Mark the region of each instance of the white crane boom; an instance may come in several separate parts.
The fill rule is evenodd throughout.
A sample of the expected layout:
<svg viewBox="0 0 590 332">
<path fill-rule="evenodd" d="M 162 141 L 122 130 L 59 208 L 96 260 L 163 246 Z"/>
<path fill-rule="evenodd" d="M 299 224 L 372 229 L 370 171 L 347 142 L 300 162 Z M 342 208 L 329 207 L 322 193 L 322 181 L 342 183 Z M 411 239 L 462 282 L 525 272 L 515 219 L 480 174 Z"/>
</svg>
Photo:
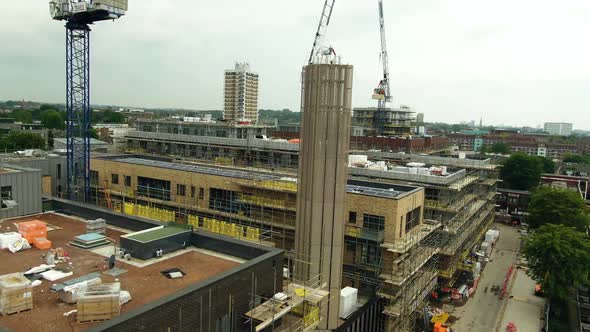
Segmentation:
<svg viewBox="0 0 590 332">
<path fill-rule="evenodd" d="M 320 49 L 322 45 L 318 45 L 321 37 L 325 36 L 330 20 L 335 2 L 335 0 L 325 0 L 325 1 L 320 19 L 311 52 L 309 57 L 308 64 L 312 64 L 313 59 Z M 334 51 L 330 46 L 328 49 L 330 53 L 334 53 Z"/>
<path fill-rule="evenodd" d="M 389 70 L 388 55 L 386 41 L 385 26 L 383 6 L 383 0 L 378 0 L 379 18 L 380 29 L 381 45 L 381 59 L 383 67 L 383 77 L 378 86 L 374 91 L 373 98 L 378 100 L 378 105 L 379 109 L 385 108 L 387 102 L 390 102 L 392 99 L 390 92 L 389 75 Z"/>
</svg>

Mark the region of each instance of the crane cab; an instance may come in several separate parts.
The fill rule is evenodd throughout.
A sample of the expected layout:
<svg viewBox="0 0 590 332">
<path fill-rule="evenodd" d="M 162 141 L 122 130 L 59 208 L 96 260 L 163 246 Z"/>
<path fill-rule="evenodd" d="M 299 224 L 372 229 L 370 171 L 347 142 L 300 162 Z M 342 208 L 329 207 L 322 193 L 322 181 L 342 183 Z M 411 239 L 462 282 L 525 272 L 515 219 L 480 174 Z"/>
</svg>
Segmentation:
<svg viewBox="0 0 590 332">
<path fill-rule="evenodd" d="M 54 0 L 49 1 L 50 16 L 55 20 L 78 21 L 82 23 L 90 23 L 103 20 L 112 20 L 117 19 L 124 15 L 128 8 L 128 0 L 94 0 L 92 1 Z"/>
</svg>

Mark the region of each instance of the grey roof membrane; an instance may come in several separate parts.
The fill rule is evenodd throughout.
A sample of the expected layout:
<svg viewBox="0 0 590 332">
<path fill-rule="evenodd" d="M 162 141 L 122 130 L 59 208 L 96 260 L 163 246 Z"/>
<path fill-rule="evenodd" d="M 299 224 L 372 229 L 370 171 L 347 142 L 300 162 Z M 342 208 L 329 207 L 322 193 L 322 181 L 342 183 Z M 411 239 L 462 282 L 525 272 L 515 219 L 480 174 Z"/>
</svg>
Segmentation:
<svg viewBox="0 0 590 332">
<path fill-rule="evenodd" d="M 281 180 L 279 176 L 263 174 L 249 171 L 235 170 L 218 167 L 212 167 L 196 165 L 181 164 L 163 161 L 138 158 L 120 158 L 115 161 L 153 167 L 177 170 L 204 174 L 221 176 L 247 180 Z M 347 187 L 347 192 L 352 193 L 361 194 L 385 198 L 395 198 L 403 193 L 392 188 L 388 189 L 378 188 L 366 186 L 352 185 L 348 184 Z"/>
</svg>

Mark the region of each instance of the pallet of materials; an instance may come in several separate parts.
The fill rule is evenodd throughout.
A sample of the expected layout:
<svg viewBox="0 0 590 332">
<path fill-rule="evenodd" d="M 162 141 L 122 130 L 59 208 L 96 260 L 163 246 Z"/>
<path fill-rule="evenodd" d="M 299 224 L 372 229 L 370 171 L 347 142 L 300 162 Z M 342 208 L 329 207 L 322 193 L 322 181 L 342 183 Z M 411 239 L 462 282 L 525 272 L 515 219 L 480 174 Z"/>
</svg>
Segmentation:
<svg viewBox="0 0 590 332">
<path fill-rule="evenodd" d="M 77 303 L 77 322 L 88 322 L 108 320 L 118 316 L 120 313 L 120 283 L 110 283 L 108 284 L 102 284 L 90 285 L 82 292 L 78 294 Z"/>
<path fill-rule="evenodd" d="M 105 234 L 106 232 L 106 220 L 99 218 L 100 219 L 92 220 L 87 220 L 86 223 L 86 227 L 87 233 L 92 233 Z"/>
<path fill-rule="evenodd" d="M 35 238 L 47 238 L 47 224 L 41 221 L 37 220 L 32 220 L 34 221 L 22 222 L 17 224 L 18 230 L 20 234 L 21 234 L 23 238 L 27 239 L 28 243 L 32 244 Z"/>
<path fill-rule="evenodd" d="M 69 242 L 72 246 L 78 247 L 84 249 L 91 249 L 110 244 L 104 235 L 99 234 L 95 233 L 90 233 L 77 236 L 73 240 Z"/>
<path fill-rule="evenodd" d="M 52 248 L 52 242 L 43 237 L 39 238 L 35 238 L 33 241 L 33 245 L 37 248 L 43 250 L 47 250 Z"/>
<path fill-rule="evenodd" d="M 7 274 L 9 275 L 0 276 L 0 314 L 5 315 L 13 314 L 32 309 L 33 305 L 32 286 L 30 281 L 21 273 Z"/>
</svg>

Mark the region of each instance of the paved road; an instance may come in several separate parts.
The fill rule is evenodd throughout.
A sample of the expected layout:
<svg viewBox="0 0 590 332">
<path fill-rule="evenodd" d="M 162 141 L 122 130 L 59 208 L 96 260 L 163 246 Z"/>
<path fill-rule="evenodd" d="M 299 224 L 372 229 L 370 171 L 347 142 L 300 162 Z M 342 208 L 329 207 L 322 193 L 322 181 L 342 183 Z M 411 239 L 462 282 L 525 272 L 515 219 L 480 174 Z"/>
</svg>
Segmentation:
<svg viewBox="0 0 590 332">
<path fill-rule="evenodd" d="M 452 314 L 458 318 L 455 324 L 453 325 L 454 331 L 460 332 L 481 331 L 494 331 L 498 317 L 501 314 L 503 301 L 494 293 L 489 291 L 493 286 L 502 286 L 503 281 L 510 266 L 515 263 L 521 240 L 516 229 L 512 227 L 499 224 L 495 224 L 500 230 L 500 236 L 496 245 L 492 252 L 491 261 L 486 265 L 479 282 L 478 288 L 469 300 L 463 307 L 457 308 Z M 484 292 L 486 286 L 488 291 Z"/>
<path fill-rule="evenodd" d="M 534 289 L 536 282 L 522 270 L 517 270 L 514 282 L 512 285 L 510 296 L 503 316 L 503 320 L 500 327 L 505 327 L 509 322 L 513 322 L 517 327 L 519 332 L 539 332 L 542 326 L 541 317 L 543 316 L 546 298 L 540 297 L 534 295 Z"/>
</svg>

